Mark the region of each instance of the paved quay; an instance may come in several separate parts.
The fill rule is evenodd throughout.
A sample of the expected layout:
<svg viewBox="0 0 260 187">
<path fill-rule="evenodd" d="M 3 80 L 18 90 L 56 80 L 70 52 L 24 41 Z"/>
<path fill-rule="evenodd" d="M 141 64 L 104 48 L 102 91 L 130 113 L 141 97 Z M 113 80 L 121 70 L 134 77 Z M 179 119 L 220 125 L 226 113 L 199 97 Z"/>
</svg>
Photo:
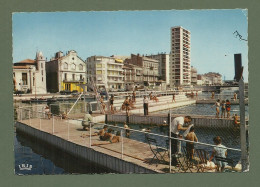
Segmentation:
<svg viewBox="0 0 260 187">
<path fill-rule="evenodd" d="M 153 158 L 153 154 L 150 149 L 148 144 L 127 138 L 123 137 L 123 156 L 122 153 L 122 141 L 118 143 L 114 143 L 112 144 L 105 141 L 106 145 L 97 145 L 105 142 L 99 140 L 98 136 L 93 136 L 91 139 L 91 148 L 90 145 L 89 131 L 84 131 L 76 125 L 66 120 L 62 120 L 58 117 L 53 119 L 29 119 L 16 122 L 16 130 L 22 132 L 39 139 L 70 153 L 71 154 L 96 163 L 103 166 L 111 169 L 120 173 L 169 173 L 169 163 L 162 164 L 157 162 L 150 164 L 147 163 Z M 171 173 L 180 172 L 185 172 L 173 166 Z M 92 134 L 98 130 L 92 128 Z M 165 158 L 166 162 L 168 161 L 167 155 Z M 193 168 L 190 170 L 196 172 Z"/>
</svg>

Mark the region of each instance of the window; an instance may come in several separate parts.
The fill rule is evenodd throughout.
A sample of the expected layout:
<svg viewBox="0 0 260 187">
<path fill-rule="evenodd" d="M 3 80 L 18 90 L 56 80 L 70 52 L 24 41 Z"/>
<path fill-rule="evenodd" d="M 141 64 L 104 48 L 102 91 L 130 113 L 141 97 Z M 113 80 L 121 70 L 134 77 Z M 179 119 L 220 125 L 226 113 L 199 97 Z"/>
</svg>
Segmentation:
<svg viewBox="0 0 260 187">
<path fill-rule="evenodd" d="M 76 69 L 76 65 L 74 63 L 71 65 L 71 69 L 74 70 Z"/>
<path fill-rule="evenodd" d="M 67 80 L 67 73 L 64 74 L 64 79 Z"/>
<path fill-rule="evenodd" d="M 84 79 L 83 78 L 83 77 L 80 73 L 80 80 Z"/>
<path fill-rule="evenodd" d="M 72 60 L 74 60 L 74 57 L 72 57 Z"/>
<path fill-rule="evenodd" d="M 41 70 L 41 74 L 43 75 L 43 70 Z"/>
<path fill-rule="evenodd" d="M 103 71 L 100 70 L 96 71 L 96 74 L 102 74 L 102 72 Z"/>
<path fill-rule="evenodd" d="M 96 64 L 96 68 L 102 68 L 102 64 Z"/>
<path fill-rule="evenodd" d="M 13 73 L 13 77 L 15 77 L 15 73 Z"/>
<path fill-rule="evenodd" d="M 72 79 L 75 80 L 75 74 L 72 74 Z"/>
<path fill-rule="evenodd" d="M 79 70 L 83 70 L 83 65 L 81 63 L 79 66 Z"/>
<path fill-rule="evenodd" d="M 64 70 L 65 69 L 68 69 L 68 63 L 65 62 L 63 65 Z"/>
<path fill-rule="evenodd" d="M 41 68 L 43 68 L 43 63 L 41 63 Z"/>
<path fill-rule="evenodd" d="M 42 83 L 44 80 L 42 76 L 42 78 Z"/>
<path fill-rule="evenodd" d="M 22 81 L 23 85 L 27 85 L 27 73 L 22 73 Z"/>
</svg>

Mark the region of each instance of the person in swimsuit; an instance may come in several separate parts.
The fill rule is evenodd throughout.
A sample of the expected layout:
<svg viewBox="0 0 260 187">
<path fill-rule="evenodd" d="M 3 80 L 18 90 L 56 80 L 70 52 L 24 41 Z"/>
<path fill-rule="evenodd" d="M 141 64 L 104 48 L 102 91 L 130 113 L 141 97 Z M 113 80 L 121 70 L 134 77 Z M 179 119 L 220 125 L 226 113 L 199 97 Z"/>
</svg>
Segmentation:
<svg viewBox="0 0 260 187">
<path fill-rule="evenodd" d="M 222 100 L 221 107 L 221 118 L 225 117 L 223 118 L 225 118 L 226 112 L 226 104 L 225 100 Z"/>
<path fill-rule="evenodd" d="M 220 100 L 218 99 L 214 105 L 211 107 L 214 107 L 215 105 L 216 109 L 216 118 L 219 118 L 219 112 L 220 104 Z"/>
<path fill-rule="evenodd" d="M 106 125 L 104 125 L 103 129 L 100 130 L 97 135 L 99 135 L 100 140 L 104 141 L 105 140 L 104 136 L 107 130 L 108 126 Z"/>
<path fill-rule="evenodd" d="M 114 106 L 113 108 L 114 96 L 112 94 L 109 100 L 110 104 L 110 107 L 111 113 L 114 113 Z"/>
<path fill-rule="evenodd" d="M 123 104 L 125 106 L 126 112 L 127 117 L 129 115 L 130 103 L 128 97 L 129 96 L 127 96 Z"/>
<path fill-rule="evenodd" d="M 134 90 L 133 93 L 132 97 L 134 104 L 136 101 L 136 92 Z"/>
<path fill-rule="evenodd" d="M 226 108 L 227 118 L 231 117 L 230 116 L 231 104 L 229 100 L 226 100 Z"/>
</svg>

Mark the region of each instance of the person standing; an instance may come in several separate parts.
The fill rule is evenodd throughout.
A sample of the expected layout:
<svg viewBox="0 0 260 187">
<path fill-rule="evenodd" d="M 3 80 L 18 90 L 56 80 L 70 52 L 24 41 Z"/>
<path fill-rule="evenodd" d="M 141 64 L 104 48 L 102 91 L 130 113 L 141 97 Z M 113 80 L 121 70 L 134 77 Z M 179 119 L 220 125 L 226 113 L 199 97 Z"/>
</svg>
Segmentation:
<svg viewBox="0 0 260 187">
<path fill-rule="evenodd" d="M 172 103 L 173 101 L 176 102 L 175 99 L 175 93 L 173 93 L 172 99 Z"/>
<path fill-rule="evenodd" d="M 220 104 L 220 100 L 218 99 L 214 105 L 212 107 L 216 106 L 216 118 L 219 118 L 219 112 Z"/>
<path fill-rule="evenodd" d="M 134 104 L 136 101 L 136 92 L 134 90 L 133 93 L 132 97 Z"/>
<path fill-rule="evenodd" d="M 112 94 L 109 100 L 110 104 L 110 107 L 111 113 L 114 113 L 114 106 L 113 108 L 114 96 Z"/>
<path fill-rule="evenodd" d="M 193 144 L 194 140 L 196 142 L 198 142 L 198 139 L 194 131 L 195 131 L 195 129 L 193 125 L 192 127 L 191 127 L 189 132 L 185 138 L 186 140 L 193 141 L 193 142 L 186 142 L 186 147 L 188 155 L 188 157 L 191 161 L 193 159 L 194 153 L 194 142 Z"/>
<path fill-rule="evenodd" d="M 148 105 L 149 101 L 147 97 L 145 96 L 144 95 L 143 104 L 144 110 L 144 114 L 145 116 L 148 115 L 148 108 L 149 106 Z"/>
<path fill-rule="evenodd" d="M 175 166 L 178 164 L 177 160 L 175 156 L 178 152 L 178 144 L 179 142 L 177 138 L 182 138 L 181 134 L 180 136 L 179 133 L 180 131 L 184 131 L 188 129 L 190 127 L 183 127 L 183 126 L 186 122 L 187 124 L 191 122 L 192 118 L 190 116 L 187 116 L 183 117 L 176 117 L 172 122 L 170 130 L 171 134 L 171 137 L 176 139 L 171 139 L 171 144 L 172 158 L 172 165 Z"/>
<path fill-rule="evenodd" d="M 236 91 L 234 94 L 234 101 L 236 101 L 237 97 Z"/>
<path fill-rule="evenodd" d="M 226 108 L 227 118 L 230 118 L 230 116 L 231 104 L 229 100 L 226 100 Z"/>
<path fill-rule="evenodd" d="M 127 95 L 126 98 L 123 104 L 125 107 L 126 111 L 126 115 L 129 116 L 130 103 Z"/>
<path fill-rule="evenodd" d="M 214 99 L 215 94 L 216 93 L 212 92 L 211 99 Z"/>
<path fill-rule="evenodd" d="M 225 100 L 222 100 L 221 107 L 221 118 L 225 117 L 223 118 L 225 118 L 226 112 L 226 104 Z"/>
</svg>

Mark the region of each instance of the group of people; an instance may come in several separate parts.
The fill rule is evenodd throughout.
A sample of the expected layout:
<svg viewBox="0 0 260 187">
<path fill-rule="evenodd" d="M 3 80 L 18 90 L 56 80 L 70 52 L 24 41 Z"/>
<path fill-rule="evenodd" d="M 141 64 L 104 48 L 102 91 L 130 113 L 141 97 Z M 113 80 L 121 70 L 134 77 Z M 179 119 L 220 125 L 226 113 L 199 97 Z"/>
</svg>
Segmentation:
<svg viewBox="0 0 260 187">
<path fill-rule="evenodd" d="M 105 126 L 97 133 L 94 134 L 97 135 L 98 135 L 100 140 L 103 141 L 107 141 L 111 143 L 115 143 L 120 142 L 120 138 L 121 134 L 120 131 L 117 131 L 115 135 L 114 136 L 113 131 L 110 127 L 109 130 L 107 125 L 103 125 Z"/>
<path fill-rule="evenodd" d="M 178 161 L 176 156 L 178 153 L 180 144 L 179 139 L 183 139 L 188 140 L 186 143 L 187 157 L 191 160 L 193 160 L 195 150 L 194 147 L 194 142 L 198 142 L 198 139 L 195 133 L 195 129 L 193 125 L 189 125 L 185 127 L 184 128 L 184 124 L 190 124 L 190 123 L 192 119 L 189 115 L 184 117 L 177 117 L 173 119 L 172 125 L 170 130 L 172 139 L 171 140 L 172 159 L 172 163 L 170 163 L 174 166 L 178 166 Z M 218 136 L 213 138 L 213 141 L 216 146 L 214 147 L 211 155 L 209 159 L 209 162 L 211 162 L 215 156 L 220 156 L 218 157 L 226 158 L 227 154 L 227 148 L 223 145 L 220 143 L 222 142 L 220 137 Z M 223 171 L 227 163 L 218 161 L 216 163 L 216 169 L 222 171 Z M 180 136 L 180 131 L 185 131 L 182 136 L 181 134 Z M 188 133 L 185 132 L 188 131 Z"/>
<path fill-rule="evenodd" d="M 121 107 L 121 110 L 126 110 L 126 114 L 129 115 L 130 108 L 131 109 L 136 108 L 134 107 L 134 103 L 136 102 L 136 92 L 134 91 L 133 90 L 132 97 L 130 96 L 126 96 L 126 97 Z M 115 113 L 114 102 L 115 100 L 114 95 L 111 95 L 110 99 L 109 97 L 109 103 L 108 110 L 110 110 L 112 114 Z M 105 101 L 104 100 L 104 96 L 101 96 L 99 101 L 100 101 L 101 106 L 103 111 L 101 112 L 105 113 L 106 107 Z"/>
<path fill-rule="evenodd" d="M 221 109 L 221 118 L 230 118 L 231 104 L 231 102 L 227 99 L 226 101 L 224 100 L 223 99 L 221 103 L 219 98 L 214 105 L 211 107 L 215 106 L 216 108 L 216 118 L 219 118 L 220 112 L 220 107 Z"/>
</svg>

